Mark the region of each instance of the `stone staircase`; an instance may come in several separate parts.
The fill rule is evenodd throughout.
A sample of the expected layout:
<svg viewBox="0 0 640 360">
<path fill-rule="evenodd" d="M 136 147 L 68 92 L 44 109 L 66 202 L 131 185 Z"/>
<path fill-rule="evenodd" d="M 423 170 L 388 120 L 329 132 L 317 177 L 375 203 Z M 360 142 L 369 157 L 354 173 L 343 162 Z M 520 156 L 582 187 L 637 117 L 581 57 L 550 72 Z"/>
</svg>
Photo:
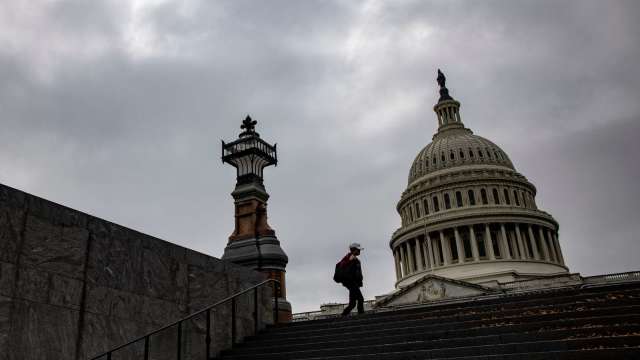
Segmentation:
<svg viewBox="0 0 640 360">
<path fill-rule="evenodd" d="M 560 289 L 499 296 L 492 298 L 477 298 L 455 303 L 435 304 L 398 310 L 369 313 L 344 319 L 336 318 L 299 322 L 272 327 L 238 345 L 232 350 L 223 352 L 220 359 L 231 360 L 342 359 L 346 360 L 367 359 L 403 360 L 410 359 L 582 359 L 640 359 L 640 282 L 584 288 Z"/>
</svg>

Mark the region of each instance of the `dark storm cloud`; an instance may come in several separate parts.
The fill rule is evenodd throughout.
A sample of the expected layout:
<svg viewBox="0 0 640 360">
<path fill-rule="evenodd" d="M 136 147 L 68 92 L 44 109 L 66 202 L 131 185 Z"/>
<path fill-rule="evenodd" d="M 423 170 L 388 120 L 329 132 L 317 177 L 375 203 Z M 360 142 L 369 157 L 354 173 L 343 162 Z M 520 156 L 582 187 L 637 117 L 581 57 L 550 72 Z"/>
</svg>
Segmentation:
<svg viewBox="0 0 640 360">
<path fill-rule="evenodd" d="M 640 132 L 640 117 L 634 117 L 587 129 L 572 131 L 534 147 L 523 147 L 521 156 L 531 179 L 539 189 L 538 199 L 547 211 L 552 212 L 560 224 L 560 232 L 564 240 L 563 247 L 570 268 L 588 275 L 596 275 L 604 271 L 621 272 L 637 268 L 638 243 L 634 223 L 640 218 L 639 193 L 632 184 L 640 177 L 640 168 L 637 164 L 640 147 L 638 136 Z"/>
<path fill-rule="evenodd" d="M 418 151 L 429 142 L 437 124 L 431 109 L 437 98 L 435 68 L 444 68 L 452 95 L 461 101 L 463 121 L 477 133 L 499 143 L 510 155 L 517 168 L 539 188 L 538 204 L 560 220 L 561 240 L 571 270 L 589 274 L 635 269 L 640 248 L 634 234 L 640 207 L 636 186 L 640 104 L 640 72 L 635 68 L 640 54 L 640 27 L 634 17 L 640 10 L 638 2 L 533 2 L 392 2 L 114 1 L 65 1 L 57 2 L 5 2 L 0 7 L 0 182 L 219 257 L 232 229 L 232 198 L 235 171 L 219 162 L 219 140 L 237 137 L 240 121 L 249 112 L 259 121 L 258 130 L 266 140 L 279 143 L 280 165 L 265 171 L 270 200 L 270 220 L 291 260 L 288 269 L 289 295 L 295 311 L 312 310 L 323 302 L 344 300 L 344 292 L 330 281 L 332 266 L 354 239 L 365 244 L 366 297 L 392 290 L 394 278 L 388 239 L 400 223 L 394 207 L 406 184 L 408 169 Z"/>
</svg>

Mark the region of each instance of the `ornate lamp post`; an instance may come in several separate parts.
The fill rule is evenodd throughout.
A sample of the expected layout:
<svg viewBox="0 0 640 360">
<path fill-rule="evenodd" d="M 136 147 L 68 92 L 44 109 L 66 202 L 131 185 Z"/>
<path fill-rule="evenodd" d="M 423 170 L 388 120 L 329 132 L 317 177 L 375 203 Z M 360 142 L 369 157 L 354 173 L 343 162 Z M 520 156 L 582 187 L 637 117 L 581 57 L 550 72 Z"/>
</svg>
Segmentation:
<svg viewBox="0 0 640 360">
<path fill-rule="evenodd" d="M 235 228 L 225 249 L 222 259 L 251 268 L 267 274 L 271 278 L 279 280 L 281 284 L 278 303 L 280 321 L 291 321 L 291 306 L 286 300 L 285 275 L 285 269 L 288 262 L 287 256 L 282 249 L 273 229 L 267 224 L 267 201 L 269 197 L 263 184 L 263 171 L 265 167 L 277 164 L 277 151 L 276 146 L 265 142 L 255 130 L 256 121 L 247 116 L 241 126 L 242 131 L 238 139 L 230 143 L 222 142 L 222 161 L 235 167 L 237 171 L 237 183 L 232 195 L 235 201 Z"/>
</svg>

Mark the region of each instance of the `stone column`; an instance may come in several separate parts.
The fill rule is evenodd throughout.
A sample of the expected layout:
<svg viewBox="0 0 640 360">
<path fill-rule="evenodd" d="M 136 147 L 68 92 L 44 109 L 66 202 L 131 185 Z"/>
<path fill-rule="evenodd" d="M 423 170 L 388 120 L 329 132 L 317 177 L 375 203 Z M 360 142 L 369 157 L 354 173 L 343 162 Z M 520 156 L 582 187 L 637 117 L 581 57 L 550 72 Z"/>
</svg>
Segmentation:
<svg viewBox="0 0 640 360">
<path fill-rule="evenodd" d="M 403 244 L 404 259 L 406 271 L 405 276 L 406 276 L 412 273 L 411 265 L 410 256 L 406 242 Z"/>
<path fill-rule="evenodd" d="M 396 251 L 397 255 L 398 262 L 398 266 L 400 277 L 400 278 L 404 277 L 403 260 L 401 249 L 399 246 Z"/>
<path fill-rule="evenodd" d="M 487 248 L 490 261 L 491 260 L 495 260 L 495 255 L 493 247 L 492 239 L 490 231 L 489 224 L 485 224 L 485 245 Z"/>
<path fill-rule="evenodd" d="M 438 258 L 435 262 L 438 266 L 442 266 L 443 262 L 441 256 L 442 251 L 440 248 L 440 239 L 431 239 L 431 244 L 433 247 L 433 257 L 434 259 Z"/>
<path fill-rule="evenodd" d="M 516 240 L 512 237 L 516 236 L 514 235 L 515 231 L 511 232 L 507 229 L 507 225 L 505 223 L 505 229 L 506 233 L 507 241 L 510 246 L 510 250 L 512 259 L 520 259 L 519 248 Z"/>
<path fill-rule="evenodd" d="M 552 234 L 554 239 L 554 244 L 557 250 L 558 257 L 562 265 L 565 265 L 564 257 L 563 256 L 560 246 L 558 238 L 556 233 L 555 232 Z"/>
<path fill-rule="evenodd" d="M 507 235 L 506 236 L 506 231 L 505 227 L 503 223 L 502 222 L 500 226 L 501 228 L 501 242 L 503 250 L 503 258 L 507 259 L 511 259 L 512 257 L 510 253 Z"/>
<path fill-rule="evenodd" d="M 542 227 L 543 226 L 538 226 L 539 234 L 539 236 L 541 243 L 543 254 L 544 259 L 545 261 L 549 261 L 550 260 L 549 255 L 549 251 Z"/>
<path fill-rule="evenodd" d="M 423 253 L 421 250 L 421 246 L 419 238 L 415 238 L 415 250 L 417 266 L 417 271 L 421 271 L 424 270 L 424 258 Z"/>
<path fill-rule="evenodd" d="M 555 247 L 555 246 L 551 230 L 547 229 L 547 237 L 549 245 L 549 248 L 551 252 L 553 262 L 559 263 L 557 262 L 559 262 Z"/>
<path fill-rule="evenodd" d="M 440 240 L 440 244 L 443 257 L 444 266 L 446 266 L 450 264 L 451 263 L 449 247 L 447 246 L 443 232 L 444 231 L 439 231 Z"/>
<path fill-rule="evenodd" d="M 516 222 L 515 226 L 516 240 L 517 238 L 518 247 L 520 255 L 520 258 L 524 260 L 528 259 L 528 255 L 520 232 L 519 226 Z"/>
<path fill-rule="evenodd" d="M 475 235 L 474 229 L 472 225 L 469 226 L 470 235 L 470 239 L 472 250 L 472 252 L 473 258 L 475 262 L 479 261 L 479 254 L 477 241 Z"/>
<path fill-rule="evenodd" d="M 399 250 L 401 257 L 401 265 L 403 272 L 403 277 L 407 276 L 408 272 L 407 260 L 406 253 L 404 248 L 404 244 L 400 244 L 399 249 Z"/>
<path fill-rule="evenodd" d="M 427 248 L 426 237 L 421 241 L 422 252 L 425 258 L 425 262 L 426 270 L 427 270 L 431 269 L 432 265 L 431 260 L 430 260 Z"/>
<path fill-rule="evenodd" d="M 534 257 L 536 260 L 540 260 L 540 256 L 537 245 L 532 228 L 531 224 L 528 224 L 527 227 L 528 227 L 529 241 L 531 242 L 532 250 L 533 248 Z"/>
<path fill-rule="evenodd" d="M 407 250 L 409 273 L 414 273 L 415 271 L 415 259 L 413 251 L 413 247 L 411 244 L 412 239 L 411 240 L 405 241 L 405 243 Z"/>
<path fill-rule="evenodd" d="M 427 245 L 428 253 L 431 264 L 431 268 L 433 269 L 434 268 L 438 265 L 436 261 L 435 260 L 433 247 L 432 240 L 429 235 L 430 234 L 426 233 Z"/>
<path fill-rule="evenodd" d="M 456 245 L 458 251 L 458 255 L 459 263 L 461 263 L 461 264 L 465 262 L 465 253 L 463 243 L 458 231 L 457 227 L 454 227 L 454 230 Z"/>
<path fill-rule="evenodd" d="M 395 249 L 393 253 L 394 257 L 395 266 L 396 276 L 397 280 L 400 280 L 401 278 L 402 273 L 401 273 L 399 257 L 398 253 Z"/>
</svg>

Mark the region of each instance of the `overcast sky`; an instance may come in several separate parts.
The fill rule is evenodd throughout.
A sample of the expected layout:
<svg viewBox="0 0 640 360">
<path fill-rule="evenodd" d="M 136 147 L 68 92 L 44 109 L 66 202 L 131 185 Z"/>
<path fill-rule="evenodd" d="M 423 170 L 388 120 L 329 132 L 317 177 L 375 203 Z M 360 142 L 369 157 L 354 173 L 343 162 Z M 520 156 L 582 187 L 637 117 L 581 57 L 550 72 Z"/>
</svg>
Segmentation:
<svg viewBox="0 0 640 360">
<path fill-rule="evenodd" d="M 362 242 L 366 299 L 392 290 L 395 278 L 388 241 L 401 222 L 394 208 L 405 187 L 411 162 L 422 147 L 429 143 L 438 123 L 431 108 L 437 100 L 436 68 L 444 69 L 451 94 L 462 103 L 461 116 L 468 128 L 502 146 L 517 167 L 538 189 L 537 204 L 560 222 L 560 242 L 570 271 L 589 275 L 640 269 L 640 193 L 638 189 L 640 146 L 640 1 L 621 1 L 245 1 L 79 0 L 71 1 L 1 0 L 0 6 L 0 182 L 181 245 L 220 257 L 233 227 L 233 201 L 230 195 L 235 183 L 235 169 L 220 162 L 220 139 L 235 140 L 242 119 L 249 113 L 258 121 L 258 131 L 266 141 L 278 143 L 279 166 L 265 170 L 270 222 L 289 257 L 288 295 L 295 312 L 317 309 L 321 303 L 347 300 L 346 291 L 331 281 L 333 267 L 351 241 Z"/>
</svg>

